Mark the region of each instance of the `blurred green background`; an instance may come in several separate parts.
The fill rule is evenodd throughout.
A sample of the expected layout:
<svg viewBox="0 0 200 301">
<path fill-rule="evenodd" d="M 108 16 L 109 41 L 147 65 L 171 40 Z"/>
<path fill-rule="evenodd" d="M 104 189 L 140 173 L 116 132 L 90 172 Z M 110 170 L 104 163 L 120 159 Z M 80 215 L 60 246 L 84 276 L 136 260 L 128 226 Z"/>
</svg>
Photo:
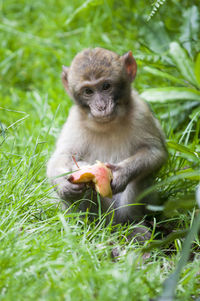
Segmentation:
<svg viewBox="0 0 200 301">
<path fill-rule="evenodd" d="M 88 223 L 87 219 L 83 220 L 78 214 L 63 217 L 60 207 L 51 203 L 51 188 L 46 179 L 46 163 L 52 152 L 58 134 L 72 104 L 61 85 L 61 75 L 62 65 L 69 65 L 76 53 L 85 48 L 100 46 L 122 54 L 131 49 L 138 64 L 138 73 L 133 85 L 145 100 L 151 103 L 154 112 L 161 122 L 166 134 L 170 156 L 168 162 L 157 176 L 157 187 L 166 205 L 158 209 L 164 212 L 162 223 L 167 225 L 168 232 L 190 228 L 193 218 L 198 211 L 195 206 L 195 190 L 199 181 L 200 167 L 200 0 L 162 0 L 158 1 L 130 0 L 78 0 L 72 1 L 56 0 L 32 1 L 0 0 L 0 189 L 0 209 L 1 215 L 0 234 L 0 300 L 7 300 L 109 300 L 147 300 L 156 296 L 161 292 L 162 282 L 175 266 L 182 247 L 182 238 L 175 238 L 167 245 L 162 245 L 147 258 L 145 266 L 135 251 L 141 251 L 142 246 L 127 242 L 125 238 L 134 226 L 118 228 L 105 227 L 102 221 L 97 225 Z M 197 237 L 192 246 L 193 262 L 189 263 L 182 274 L 177 289 L 178 300 L 195 300 L 199 295 L 199 241 Z M 110 255 L 113 242 L 127 252 L 119 261 L 114 262 Z M 154 218 L 154 229 L 151 240 L 146 245 L 163 236 L 162 227 Z"/>
</svg>

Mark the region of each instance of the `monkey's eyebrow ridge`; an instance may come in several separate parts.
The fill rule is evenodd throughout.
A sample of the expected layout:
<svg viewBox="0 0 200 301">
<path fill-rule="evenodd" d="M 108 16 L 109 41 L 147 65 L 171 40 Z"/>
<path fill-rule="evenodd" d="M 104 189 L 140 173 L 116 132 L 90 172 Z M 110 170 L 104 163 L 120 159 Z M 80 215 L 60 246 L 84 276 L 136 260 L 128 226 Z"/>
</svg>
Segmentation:
<svg viewBox="0 0 200 301">
<path fill-rule="evenodd" d="M 80 89 L 84 88 L 84 87 L 88 86 L 93 87 L 91 86 L 96 86 L 106 81 L 108 83 L 112 82 L 111 81 L 111 79 L 107 78 L 105 80 L 105 77 L 102 77 L 102 78 L 94 80 L 88 80 L 81 83 L 78 87 Z"/>
</svg>

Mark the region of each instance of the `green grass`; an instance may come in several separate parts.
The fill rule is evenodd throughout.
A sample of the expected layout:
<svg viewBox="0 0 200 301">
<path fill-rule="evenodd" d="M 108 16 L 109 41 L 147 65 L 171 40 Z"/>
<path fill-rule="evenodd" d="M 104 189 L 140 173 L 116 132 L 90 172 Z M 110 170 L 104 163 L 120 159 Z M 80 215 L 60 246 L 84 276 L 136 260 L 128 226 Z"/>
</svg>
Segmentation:
<svg viewBox="0 0 200 301">
<path fill-rule="evenodd" d="M 172 273 L 179 259 L 183 240 L 179 238 L 174 239 L 168 244 L 162 244 L 144 256 L 142 250 L 144 246 L 132 241 L 127 241 L 127 237 L 135 225 L 126 227 L 109 225 L 105 226 L 103 217 L 92 223 L 74 210 L 69 214 L 63 212 L 59 203 L 52 202 L 52 189 L 46 178 L 46 164 L 53 150 L 57 136 L 72 104 L 62 87 L 60 77 L 62 64 L 68 65 L 75 54 L 83 48 L 99 46 L 114 50 L 120 54 L 132 49 L 137 59 L 139 68 L 135 86 L 141 93 L 147 89 L 172 86 L 176 88 L 182 79 L 183 85 L 199 91 L 198 85 L 187 82 L 176 64 L 169 59 L 168 46 L 169 42 L 175 40 L 180 42 L 182 27 L 187 25 L 186 19 L 192 2 L 184 0 L 181 9 L 177 0 L 172 5 L 167 0 L 148 24 L 146 20 L 151 11 L 151 7 L 146 5 L 146 1 L 103 1 L 78 1 L 70 2 L 62 0 L 28 1 L 0 0 L 0 58 L 0 217 L 0 300 L 148 300 L 161 294 L 163 281 Z M 162 170 L 157 179 L 157 187 L 163 199 L 167 200 L 161 220 L 152 219 L 155 229 L 150 240 L 145 243 L 146 248 L 168 232 L 189 229 L 198 210 L 195 207 L 195 188 L 199 180 L 199 130 L 200 126 L 198 101 L 189 100 L 183 102 L 176 99 L 172 102 L 154 103 L 153 108 L 163 125 L 169 142 L 170 157 L 168 163 Z M 197 237 L 193 243 L 190 262 L 183 268 L 177 288 L 177 300 L 194 300 L 200 296 L 200 264 L 199 257 L 200 243 Z M 198 42 L 195 26 L 191 27 L 191 49 L 187 48 L 191 59 L 197 65 Z M 144 71 L 146 65 L 166 72 L 178 78 L 179 83 L 175 83 L 169 79 Z M 119 247 L 121 256 L 114 260 L 111 255 L 114 247 Z M 194 5 L 198 5 L 198 1 L 192 1 Z M 195 21 L 199 29 L 199 21 Z"/>
</svg>

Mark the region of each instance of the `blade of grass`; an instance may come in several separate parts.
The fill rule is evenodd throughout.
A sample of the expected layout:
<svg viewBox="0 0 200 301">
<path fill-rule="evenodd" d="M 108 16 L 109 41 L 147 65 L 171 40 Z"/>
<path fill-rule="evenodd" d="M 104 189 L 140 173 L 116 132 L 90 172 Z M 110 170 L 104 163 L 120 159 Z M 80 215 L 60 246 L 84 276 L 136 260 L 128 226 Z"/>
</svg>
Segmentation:
<svg viewBox="0 0 200 301">
<path fill-rule="evenodd" d="M 194 220 L 191 228 L 184 242 L 183 247 L 181 254 L 180 260 L 179 261 L 174 272 L 165 280 L 163 285 L 164 289 L 162 295 L 156 300 L 160 301 L 164 301 L 168 300 L 169 301 L 173 301 L 175 296 L 175 293 L 178 281 L 182 270 L 186 264 L 188 260 L 190 253 L 191 249 L 191 245 L 197 235 L 200 228 L 200 213 L 198 212 Z M 200 185 L 197 189 L 196 197 L 198 205 L 200 205 Z"/>
</svg>

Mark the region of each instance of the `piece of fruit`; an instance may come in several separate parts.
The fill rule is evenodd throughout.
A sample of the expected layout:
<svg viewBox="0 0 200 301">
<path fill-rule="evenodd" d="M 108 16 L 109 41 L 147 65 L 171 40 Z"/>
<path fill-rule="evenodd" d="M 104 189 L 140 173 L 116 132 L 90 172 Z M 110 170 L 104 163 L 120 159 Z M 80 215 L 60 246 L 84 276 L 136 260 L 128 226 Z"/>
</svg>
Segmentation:
<svg viewBox="0 0 200 301">
<path fill-rule="evenodd" d="M 83 183 L 92 182 L 95 184 L 95 188 L 98 193 L 103 197 L 112 197 L 112 192 L 111 188 L 110 183 L 113 177 L 112 178 L 112 173 L 110 169 L 103 163 L 96 161 L 97 163 L 93 165 L 87 166 L 85 166 L 76 172 L 75 172 L 70 176 L 69 180 L 73 183 Z"/>
</svg>

